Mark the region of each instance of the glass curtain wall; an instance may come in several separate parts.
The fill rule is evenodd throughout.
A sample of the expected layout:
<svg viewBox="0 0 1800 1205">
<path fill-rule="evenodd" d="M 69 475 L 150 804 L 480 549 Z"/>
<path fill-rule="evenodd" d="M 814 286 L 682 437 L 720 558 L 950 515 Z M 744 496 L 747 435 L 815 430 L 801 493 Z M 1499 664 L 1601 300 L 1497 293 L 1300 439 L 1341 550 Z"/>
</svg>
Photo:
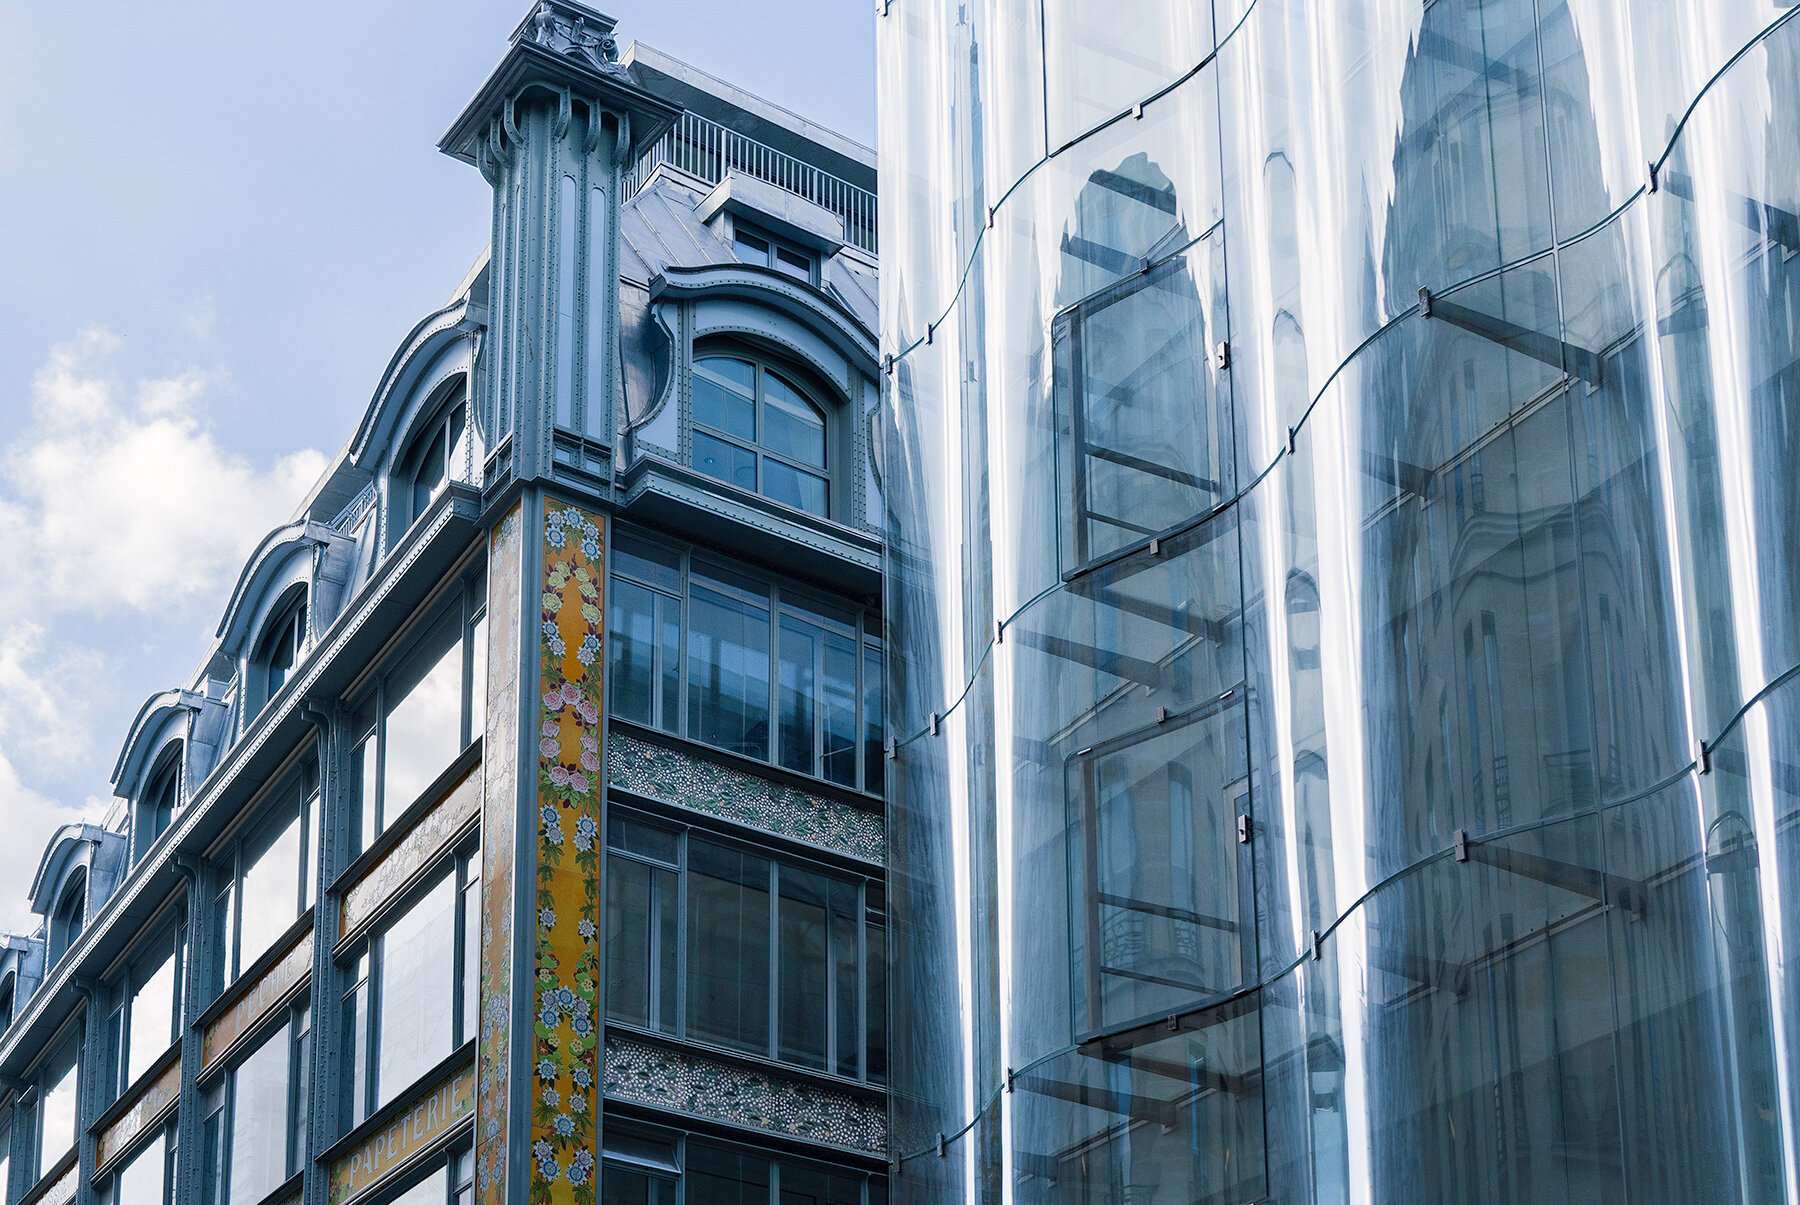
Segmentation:
<svg viewBox="0 0 1800 1205">
<path fill-rule="evenodd" d="M 1061 1202 L 1800 1202 L 1800 623 L 1800 371 L 1800 10 L 1774 0 L 1343 0 L 894 0 L 879 18 L 887 591 L 893 1134 L 899 1200 Z"/>
</svg>

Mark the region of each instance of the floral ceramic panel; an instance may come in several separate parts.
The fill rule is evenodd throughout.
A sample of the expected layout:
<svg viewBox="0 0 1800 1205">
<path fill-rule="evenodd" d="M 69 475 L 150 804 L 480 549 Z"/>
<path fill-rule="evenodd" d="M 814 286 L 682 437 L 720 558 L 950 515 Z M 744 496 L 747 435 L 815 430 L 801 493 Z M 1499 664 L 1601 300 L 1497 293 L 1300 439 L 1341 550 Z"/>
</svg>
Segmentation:
<svg viewBox="0 0 1800 1205">
<path fill-rule="evenodd" d="M 619 732 L 609 734 L 609 782 L 613 786 L 880 865 L 885 859 L 884 825 L 879 814 L 790 787 Z"/>
<path fill-rule="evenodd" d="M 606 1097 L 757 1128 L 764 1131 L 879 1154 L 886 1151 L 886 1112 L 884 1104 L 851 1093 L 711 1059 L 618 1034 L 609 1034 L 606 1043 Z"/>
</svg>

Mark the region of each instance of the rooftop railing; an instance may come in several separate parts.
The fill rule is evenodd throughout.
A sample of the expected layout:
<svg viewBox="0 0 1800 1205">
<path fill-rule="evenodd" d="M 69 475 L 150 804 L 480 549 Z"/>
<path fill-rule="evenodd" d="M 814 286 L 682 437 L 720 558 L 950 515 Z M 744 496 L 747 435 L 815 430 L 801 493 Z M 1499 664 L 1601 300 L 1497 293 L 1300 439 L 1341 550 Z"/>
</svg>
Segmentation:
<svg viewBox="0 0 1800 1205">
<path fill-rule="evenodd" d="M 784 189 L 842 218 L 848 243 L 874 255 L 877 251 L 877 221 L 876 194 L 703 117 L 684 112 L 672 127 L 637 162 L 624 179 L 624 200 L 629 200 L 643 187 L 656 167 L 665 163 L 712 184 L 720 183 L 728 171 L 737 171 Z"/>
</svg>

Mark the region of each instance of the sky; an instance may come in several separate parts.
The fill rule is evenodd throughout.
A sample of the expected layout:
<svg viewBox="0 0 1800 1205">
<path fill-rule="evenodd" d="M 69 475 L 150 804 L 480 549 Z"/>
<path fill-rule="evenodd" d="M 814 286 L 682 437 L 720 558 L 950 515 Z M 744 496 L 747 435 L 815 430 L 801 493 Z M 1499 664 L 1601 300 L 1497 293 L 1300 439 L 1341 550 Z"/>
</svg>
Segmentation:
<svg viewBox="0 0 1800 1205">
<path fill-rule="evenodd" d="M 265 533 L 285 521 L 355 426 L 392 352 L 416 320 L 442 304 L 484 247 L 491 195 L 476 171 L 437 152 L 436 142 L 499 58 L 530 0 L 314 0 L 288 5 L 200 0 L 92 0 L 79 6 L 24 0 L 0 6 L 0 931 L 32 928 L 25 894 L 46 842 L 58 825 L 106 813 L 112 769 L 130 721 L 148 696 L 186 681 L 199 664 L 245 556 Z M 874 144 L 874 0 L 598 0 L 619 23 L 620 46 L 637 39 L 866 144 Z"/>
</svg>

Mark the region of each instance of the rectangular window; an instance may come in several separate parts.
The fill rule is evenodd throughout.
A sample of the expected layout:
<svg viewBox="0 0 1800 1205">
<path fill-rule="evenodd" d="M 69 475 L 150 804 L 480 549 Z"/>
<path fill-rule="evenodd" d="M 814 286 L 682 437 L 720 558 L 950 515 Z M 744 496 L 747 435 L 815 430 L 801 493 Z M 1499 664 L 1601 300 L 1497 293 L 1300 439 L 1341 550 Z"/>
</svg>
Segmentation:
<svg viewBox="0 0 1800 1205">
<path fill-rule="evenodd" d="M 110 1102 L 141 1077 L 178 1040 L 181 1017 L 185 932 L 176 927 L 153 941 L 132 962 L 115 988 L 117 1003 L 109 1020 L 108 1045 L 109 1089 L 106 1098 Z"/>
<path fill-rule="evenodd" d="M 266 815 L 242 838 L 230 844 L 217 865 L 224 883 L 215 902 L 212 924 L 217 957 L 210 985 L 214 995 L 261 959 L 313 904 L 318 849 L 319 789 L 316 765 L 308 763 L 278 792 Z"/>
<path fill-rule="evenodd" d="M 171 1124 L 129 1157 L 126 1161 L 101 1189 L 100 1198 L 102 1205 L 171 1205 L 174 1198 L 177 1127 Z"/>
<path fill-rule="evenodd" d="M 1061 488 L 1072 509 L 1063 522 L 1065 571 L 1072 573 L 1205 515 L 1224 500 L 1228 429 L 1224 429 L 1212 392 L 1207 336 L 1208 291 L 1201 278 L 1213 250 L 1205 244 L 1146 273 L 1137 274 L 1058 316 L 1053 329 L 1055 390 L 1063 439 Z"/>
<path fill-rule="evenodd" d="M 884 744 L 879 643 L 870 633 L 879 617 L 848 606 L 833 606 L 746 574 L 694 560 L 683 553 L 622 534 L 615 538 L 608 621 L 613 715 L 849 788 L 881 793 Z"/>
<path fill-rule="evenodd" d="M 881 1080 L 886 1076 L 882 968 L 871 960 L 885 956 L 880 927 L 881 885 L 782 861 L 697 834 L 667 829 L 614 813 L 608 827 L 608 1018 L 852 1078 Z"/>
<path fill-rule="evenodd" d="M 206 1102 L 207 1115 L 203 1128 L 207 1171 L 204 1179 L 203 1205 L 256 1205 L 299 1170 L 305 1159 L 310 1027 L 310 1011 L 303 1006 L 292 1010 L 283 1024 L 234 1065 Z"/>
<path fill-rule="evenodd" d="M 365 944 L 347 970 L 348 985 L 341 1010 L 350 1090 L 345 1094 L 345 1127 L 353 1126 L 406 1091 L 472 1035 L 475 1018 L 479 923 L 479 850 L 466 847 L 433 881 L 418 890 Z"/>
<path fill-rule="evenodd" d="M 32 1181 L 46 1174 L 76 1146 L 79 1100 L 79 1054 L 81 1038 L 77 1035 L 71 1038 L 50 1058 L 36 1077 L 39 1095 L 34 1114 L 36 1145 Z"/>
<path fill-rule="evenodd" d="M 453 600 L 443 605 L 353 708 L 350 783 L 355 794 L 352 839 L 359 853 L 414 803 L 482 731 L 485 720 L 485 577 L 477 573 L 465 581 Z"/>
</svg>

